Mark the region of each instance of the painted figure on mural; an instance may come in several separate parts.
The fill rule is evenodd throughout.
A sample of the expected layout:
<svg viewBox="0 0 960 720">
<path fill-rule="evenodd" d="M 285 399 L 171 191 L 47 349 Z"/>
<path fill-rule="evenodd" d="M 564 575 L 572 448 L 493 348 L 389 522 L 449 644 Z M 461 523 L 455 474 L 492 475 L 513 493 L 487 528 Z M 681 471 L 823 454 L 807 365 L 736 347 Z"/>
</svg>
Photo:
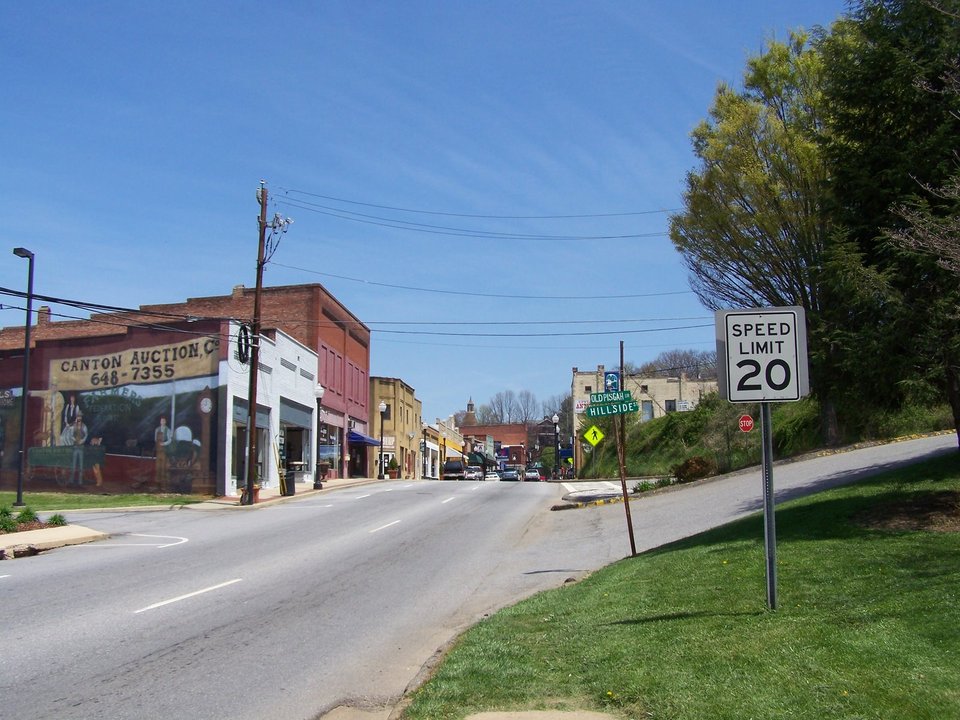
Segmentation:
<svg viewBox="0 0 960 720">
<path fill-rule="evenodd" d="M 172 439 L 172 433 L 165 416 L 161 416 L 159 420 L 159 424 L 154 433 L 156 464 L 156 482 L 160 489 L 164 489 L 167 485 L 168 467 L 168 453 Z"/>
<path fill-rule="evenodd" d="M 73 448 L 71 470 L 68 484 L 82 485 L 84 448 L 88 435 L 88 430 L 86 425 L 83 421 L 82 413 L 78 413 L 73 425 L 66 427 L 61 434 L 60 445 Z"/>
<path fill-rule="evenodd" d="M 61 412 L 61 428 L 73 426 L 80 411 L 77 399 L 76 393 L 70 392 Z"/>
</svg>

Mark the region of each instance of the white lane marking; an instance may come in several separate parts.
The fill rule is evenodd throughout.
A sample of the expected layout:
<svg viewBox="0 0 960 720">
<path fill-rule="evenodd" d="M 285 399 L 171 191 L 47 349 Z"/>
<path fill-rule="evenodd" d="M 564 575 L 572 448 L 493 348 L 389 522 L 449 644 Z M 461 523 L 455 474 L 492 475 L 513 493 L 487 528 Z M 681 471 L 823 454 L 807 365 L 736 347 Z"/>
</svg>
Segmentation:
<svg viewBox="0 0 960 720">
<path fill-rule="evenodd" d="M 471 491 L 477 491 L 483 486 L 477 485 L 479 486 L 473 487 Z"/>
<path fill-rule="evenodd" d="M 158 538 L 175 539 L 178 541 L 176 542 L 155 545 L 159 549 L 160 549 L 185 543 L 189 541 L 188 538 L 177 536 L 167 536 L 143 534 L 131 534 L 132 537 Z"/>
<path fill-rule="evenodd" d="M 372 494 L 365 494 L 363 495 L 358 496 L 354 499 L 362 499 L 366 498 L 371 497 Z"/>
<path fill-rule="evenodd" d="M 450 502 L 455 499 L 453 496 L 442 501 L 442 504 L 446 504 L 446 503 Z"/>
<path fill-rule="evenodd" d="M 0 579 L 11 577 L 11 575 L 7 574 L 3 575 L 0 575 Z"/>
<path fill-rule="evenodd" d="M 375 533 L 385 529 L 397 524 L 400 523 L 400 520 L 397 520 L 370 531 L 369 530 L 369 534 Z"/>
<path fill-rule="evenodd" d="M 241 577 L 216 585 L 153 604 L 135 611 L 134 614 L 140 613 L 187 599 L 205 593 L 225 587 L 242 581 Z"/>
</svg>

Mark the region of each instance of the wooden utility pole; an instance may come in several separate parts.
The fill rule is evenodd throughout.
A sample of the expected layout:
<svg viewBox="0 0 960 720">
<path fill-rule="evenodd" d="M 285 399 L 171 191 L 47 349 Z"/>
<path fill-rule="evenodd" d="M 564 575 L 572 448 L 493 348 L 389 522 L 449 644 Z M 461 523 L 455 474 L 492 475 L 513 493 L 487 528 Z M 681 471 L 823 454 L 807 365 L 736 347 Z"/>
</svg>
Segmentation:
<svg viewBox="0 0 960 720">
<path fill-rule="evenodd" d="M 631 550 L 631 556 L 636 556 L 636 549 L 626 479 L 625 454 L 626 450 L 625 443 L 625 414 L 615 415 L 618 430 L 617 451 L 619 468 L 626 519 Z M 624 353 L 624 342 L 620 340 L 620 391 L 625 390 Z"/>
<path fill-rule="evenodd" d="M 257 195 L 260 204 L 258 252 L 253 316 L 251 330 L 247 427 L 248 457 L 245 470 L 246 478 L 244 504 L 254 504 L 254 484 L 257 480 L 256 476 L 257 460 L 257 434 L 256 429 L 259 355 L 260 345 L 260 329 L 261 301 L 267 222 L 266 218 L 268 192 L 262 180 Z"/>
</svg>

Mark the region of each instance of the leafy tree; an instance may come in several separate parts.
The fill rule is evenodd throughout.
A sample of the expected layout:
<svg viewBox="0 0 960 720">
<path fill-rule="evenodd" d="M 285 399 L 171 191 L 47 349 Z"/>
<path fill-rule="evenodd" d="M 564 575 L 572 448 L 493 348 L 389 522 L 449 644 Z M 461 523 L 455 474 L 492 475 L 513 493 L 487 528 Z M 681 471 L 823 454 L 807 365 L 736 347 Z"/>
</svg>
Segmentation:
<svg viewBox="0 0 960 720">
<path fill-rule="evenodd" d="M 823 125 L 824 103 L 822 92 L 825 69 L 822 55 L 806 34 L 794 33 L 786 43 L 770 42 L 764 53 L 749 60 L 741 93 L 721 83 L 708 116 L 693 132 L 693 146 L 701 167 L 687 175 L 683 212 L 671 217 L 670 234 L 690 273 L 692 287 L 705 306 L 714 310 L 727 307 L 802 306 L 807 311 L 813 387 L 821 396 L 828 442 L 838 440 L 834 405 L 829 396 L 836 386 L 831 380 L 833 358 L 830 350 L 818 346 L 826 341 L 822 329 L 828 322 L 822 297 L 829 286 L 836 292 L 853 274 L 831 279 L 826 272 L 826 252 L 832 238 L 830 220 L 826 207 L 828 171 L 818 140 Z"/>
<path fill-rule="evenodd" d="M 831 168 L 831 214 L 864 265 L 883 277 L 890 288 L 870 319 L 873 342 L 856 348 L 862 358 L 873 352 L 882 361 L 870 364 L 870 372 L 850 376 L 849 386 L 859 386 L 862 396 L 893 405 L 945 392 L 960 428 L 960 325 L 956 313 L 960 292 L 956 278 L 929 256 L 901 243 L 904 237 L 918 238 L 949 226 L 949 217 L 956 208 L 956 198 L 950 196 L 951 177 L 956 171 L 957 138 L 960 133 L 960 97 L 950 89 L 960 51 L 960 4 L 955 0 L 935 4 L 921 0 L 862 0 L 848 18 L 837 22 L 821 46 L 828 69 L 823 93 L 830 108 L 823 146 Z M 929 187 L 946 189 L 940 198 Z"/>
</svg>

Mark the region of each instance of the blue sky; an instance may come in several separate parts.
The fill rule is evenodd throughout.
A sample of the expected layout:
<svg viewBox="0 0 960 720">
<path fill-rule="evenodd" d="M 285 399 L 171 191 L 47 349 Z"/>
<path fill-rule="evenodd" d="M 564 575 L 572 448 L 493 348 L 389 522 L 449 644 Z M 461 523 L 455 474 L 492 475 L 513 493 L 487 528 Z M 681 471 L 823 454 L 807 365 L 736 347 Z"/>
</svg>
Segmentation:
<svg viewBox="0 0 960 720">
<path fill-rule="evenodd" d="M 690 291 L 684 267 L 666 235 L 670 211 L 681 208 L 684 175 L 696 166 L 688 134 L 706 115 L 719 81 L 739 86 L 747 58 L 794 29 L 828 25 L 847 9 L 841 0 L 489 2 L 46 2 L 0 3 L 0 56 L 5 74 L 0 126 L 0 231 L 10 249 L 0 256 L 0 287 L 26 289 L 26 263 L 9 251 L 23 245 L 36 253 L 35 293 L 123 307 L 229 293 L 236 284 L 255 285 L 257 237 L 255 189 L 266 180 L 273 212 L 295 219 L 264 274 L 267 286 L 320 282 L 372 329 L 371 374 L 402 378 L 415 388 L 428 420 L 488 401 L 496 392 L 530 390 L 542 401 L 570 391 L 571 369 L 616 364 L 622 339 L 627 361 L 638 365 L 674 348 L 709 350 L 714 346 L 713 318 Z M 22 301 L 1 297 L 0 326 L 23 324 Z"/>
</svg>

